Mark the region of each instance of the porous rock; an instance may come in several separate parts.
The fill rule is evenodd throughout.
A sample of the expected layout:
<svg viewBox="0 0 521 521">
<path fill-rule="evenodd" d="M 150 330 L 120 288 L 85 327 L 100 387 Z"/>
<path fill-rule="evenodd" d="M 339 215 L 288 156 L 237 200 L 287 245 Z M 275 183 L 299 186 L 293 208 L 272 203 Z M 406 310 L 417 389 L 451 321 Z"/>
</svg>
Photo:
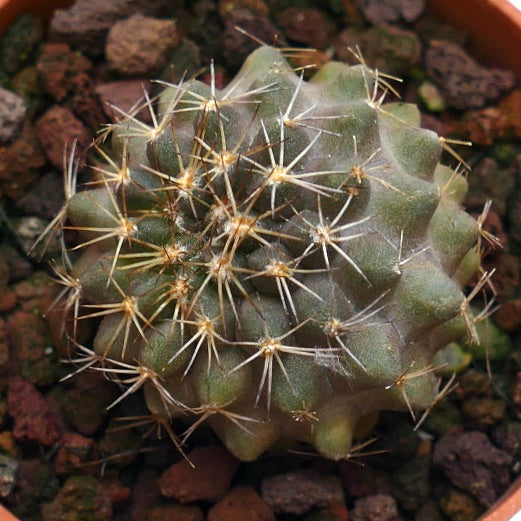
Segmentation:
<svg viewBox="0 0 521 521">
<path fill-rule="evenodd" d="M 180 41 L 174 21 L 149 18 L 138 14 L 114 24 L 109 32 L 105 51 L 106 57 L 111 68 L 122 76 L 152 76 L 158 73 L 166 63 L 168 55 Z"/>
<path fill-rule="evenodd" d="M 26 109 L 24 100 L 19 96 L 8 90 L 0 87 L 0 142 L 7 142 L 13 140 L 18 134 L 23 124 L 25 116 Z"/>
</svg>

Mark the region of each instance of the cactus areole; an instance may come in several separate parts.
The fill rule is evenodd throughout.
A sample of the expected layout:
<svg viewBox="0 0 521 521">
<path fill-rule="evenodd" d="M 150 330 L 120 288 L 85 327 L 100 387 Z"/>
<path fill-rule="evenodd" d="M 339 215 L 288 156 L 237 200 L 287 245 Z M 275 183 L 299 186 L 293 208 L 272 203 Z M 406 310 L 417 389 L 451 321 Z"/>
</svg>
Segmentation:
<svg viewBox="0 0 521 521">
<path fill-rule="evenodd" d="M 106 152 L 108 142 L 98 147 L 101 156 L 85 189 L 76 191 L 72 182 L 61 217 L 63 227 L 76 229 L 79 240 L 68 248 L 71 261 L 59 270 L 65 307 L 75 324 L 94 316 L 99 324 L 92 344 L 78 345 L 81 368 L 95 368 L 124 385 L 119 401 L 141 387 L 151 413 L 168 420 L 178 418 L 187 425 L 184 438 L 206 421 L 236 457 L 250 461 L 281 440 L 306 442 L 332 460 L 349 457 L 353 443 L 380 410 L 425 410 L 439 393 L 431 357 L 446 344 L 474 331 L 469 299 L 461 290 L 479 266 L 478 223 L 460 207 L 468 186 L 461 173 L 439 163 L 445 141 L 432 131 L 419 128 L 420 113 L 415 105 L 384 102 L 386 82 L 368 66 L 329 62 L 308 81 L 290 67 L 280 50 L 264 45 L 251 54 L 230 84 L 222 90 L 195 80 L 163 86 L 150 126 L 128 113 L 110 127 L 111 152 Z"/>
</svg>

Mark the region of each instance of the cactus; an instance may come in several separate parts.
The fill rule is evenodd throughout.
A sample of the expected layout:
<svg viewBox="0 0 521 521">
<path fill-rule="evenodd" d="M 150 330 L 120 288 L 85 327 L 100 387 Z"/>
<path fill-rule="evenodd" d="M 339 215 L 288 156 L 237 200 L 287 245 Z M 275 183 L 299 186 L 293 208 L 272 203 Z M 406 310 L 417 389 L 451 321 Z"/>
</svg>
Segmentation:
<svg viewBox="0 0 521 521">
<path fill-rule="evenodd" d="M 90 318 L 100 321 L 92 346 L 79 345 L 78 370 L 93 367 L 126 386 L 117 403 L 141 387 L 152 415 L 189 422 L 183 441 L 203 422 L 208 423 L 232 453 L 242 460 L 252 460 L 278 441 L 295 440 L 311 444 L 320 453 L 332 459 L 348 458 L 355 438 L 364 435 L 379 410 L 416 410 L 429 407 L 439 392 L 431 358 L 443 346 L 475 331 L 470 302 L 476 291 L 466 297 L 462 289 L 479 266 L 479 225 L 461 206 L 467 187 L 463 174 L 439 163 L 446 142 L 432 131 L 419 128 L 419 112 L 415 105 L 385 102 L 386 79 L 362 63 L 355 66 L 330 61 L 308 81 L 292 69 L 279 50 L 264 45 L 251 54 L 230 84 L 223 91 L 194 79 L 176 85 L 164 84 L 150 126 L 123 112 L 121 120 L 110 127 L 111 152 L 96 144 L 100 159 L 85 190 L 75 191 L 71 164 L 65 207 L 55 220 L 79 235 L 58 273 L 65 308 L 77 323 Z"/>
</svg>

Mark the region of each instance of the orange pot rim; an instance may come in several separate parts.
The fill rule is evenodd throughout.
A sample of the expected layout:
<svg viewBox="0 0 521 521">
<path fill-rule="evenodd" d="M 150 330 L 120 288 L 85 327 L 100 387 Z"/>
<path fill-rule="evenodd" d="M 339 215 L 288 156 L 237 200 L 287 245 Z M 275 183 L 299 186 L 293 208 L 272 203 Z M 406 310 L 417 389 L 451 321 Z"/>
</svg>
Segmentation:
<svg viewBox="0 0 521 521">
<path fill-rule="evenodd" d="M 482 63 L 511 69 L 517 74 L 518 84 L 521 84 L 521 18 L 521 12 L 507 0 L 427 0 L 427 11 L 445 20 L 450 24 L 467 32 L 469 36 L 469 47 Z M 70 5 L 73 0 L 0 0 L 0 36 L 16 17 L 25 12 L 33 13 L 46 22 L 54 9 Z M 515 514 L 521 512 L 521 475 L 511 485 L 507 491 L 490 510 L 480 517 L 477 521 L 510 521 Z M 0 521 L 20 521 L 11 514 L 0 505 Z"/>
<path fill-rule="evenodd" d="M 0 36 L 4 32 L 11 22 L 12 23 L 20 14 L 28 12 L 36 15 L 41 18 L 44 22 L 48 20 L 55 9 L 59 7 L 64 7 L 71 4 L 73 0 L 0 0 Z"/>
</svg>

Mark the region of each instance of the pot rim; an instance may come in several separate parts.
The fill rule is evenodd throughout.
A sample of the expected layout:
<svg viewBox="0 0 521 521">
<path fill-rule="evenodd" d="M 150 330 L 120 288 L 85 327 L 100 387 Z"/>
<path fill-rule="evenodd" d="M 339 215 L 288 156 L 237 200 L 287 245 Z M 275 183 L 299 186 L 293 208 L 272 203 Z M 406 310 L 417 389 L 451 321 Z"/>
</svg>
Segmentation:
<svg viewBox="0 0 521 521">
<path fill-rule="evenodd" d="M 0 35 L 2 35 L 5 30 L 16 18 L 16 17 L 25 12 L 29 12 L 38 16 L 43 20 L 47 21 L 54 10 L 60 7 L 65 7 L 71 4 L 73 0 L 0 0 Z"/>
<path fill-rule="evenodd" d="M 497 65 L 514 70 L 517 76 L 518 84 L 521 84 L 521 52 L 514 51 L 521 48 L 521 11 L 515 7 L 507 0 L 427 0 L 427 11 L 444 19 L 450 24 L 469 33 L 469 50 L 486 64 Z M 54 10 L 71 4 L 73 0 L 0 0 L 0 36 L 16 17 L 25 12 L 33 13 L 46 21 Z M 519 476 L 495 504 L 476 521 L 513 521 L 512 517 L 521 512 L 521 476 Z M 0 521 L 18 521 L 19 520 L 0 504 Z M 489 24 L 492 19 L 495 24 Z M 484 28 L 488 28 L 485 35 Z M 479 2 L 479 8 L 475 7 Z"/>
</svg>

